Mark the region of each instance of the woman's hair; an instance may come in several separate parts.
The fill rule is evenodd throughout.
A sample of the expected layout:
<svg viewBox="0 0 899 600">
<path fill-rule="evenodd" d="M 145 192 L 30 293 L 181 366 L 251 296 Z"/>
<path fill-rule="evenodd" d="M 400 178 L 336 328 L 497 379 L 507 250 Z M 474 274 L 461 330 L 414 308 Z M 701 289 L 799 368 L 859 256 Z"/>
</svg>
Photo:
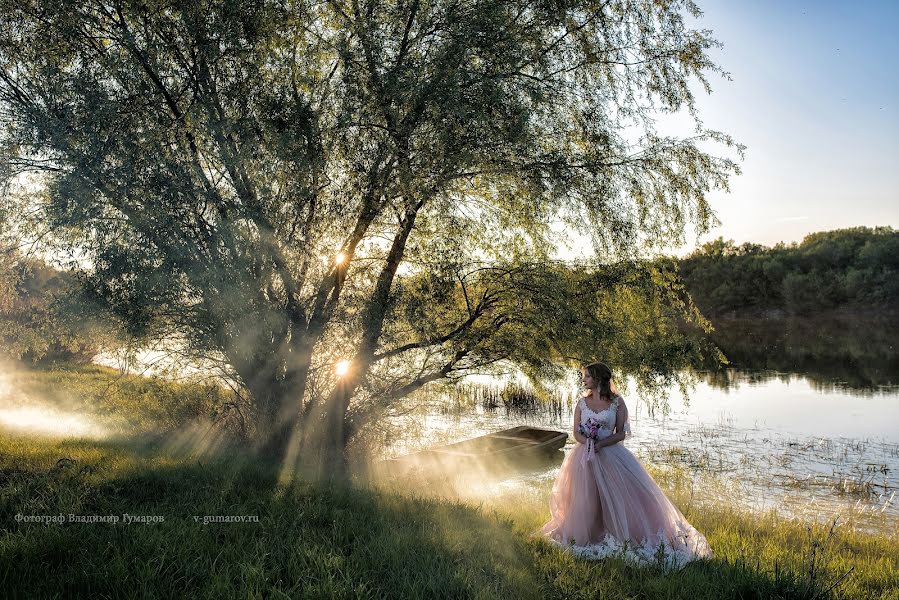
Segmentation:
<svg viewBox="0 0 899 600">
<path fill-rule="evenodd" d="M 610 400 L 618 394 L 617 388 L 612 381 L 612 371 L 607 365 L 601 362 L 595 362 L 584 366 L 583 370 L 590 374 L 592 379 L 598 383 L 597 388 L 600 396 Z"/>
</svg>

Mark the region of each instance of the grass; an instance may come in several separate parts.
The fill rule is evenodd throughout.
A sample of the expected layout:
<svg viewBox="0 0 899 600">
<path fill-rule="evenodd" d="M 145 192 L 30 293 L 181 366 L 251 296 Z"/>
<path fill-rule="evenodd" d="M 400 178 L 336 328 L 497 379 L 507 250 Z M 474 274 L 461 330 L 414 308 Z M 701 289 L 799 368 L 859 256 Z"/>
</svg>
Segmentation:
<svg viewBox="0 0 899 600">
<path fill-rule="evenodd" d="M 204 462 L 176 459 L 137 448 L 116 448 L 91 442 L 57 442 L 38 445 L 29 440 L 12 438 L 2 441 L 0 520 L 8 532 L 0 541 L 0 587 L 21 597 L 118 596 L 135 594 L 151 597 L 405 597 L 528 596 L 536 577 L 528 565 L 523 543 L 506 524 L 460 503 L 408 498 L 358 489 L 318 487 L 303 483 L 279 486 L 276 469 L 233 459 Z M 166 521 L 152 524 L 16 523 L 16 515 L 162 515 Z M 193 518 L 205 515 L 245 515 L 258 517 L 258 523 L 204 523 Z"/>
<path fill-rule="evenodd" d="M 469 501 L 442 497 L 425 485 L 372 485 L 359 481 L 353 488 L 331 487 L 300 481 L 279 484 L 278 468 L 250 460 L 226 448 L 202 456 L 153 438 L 76 439 L 42 438 L 15 434 L 0 436 L 0 588 L 6 598 L 122 597 L 263 598 L 646 598 L 877 598 L 899 600 L 899 539 L 786 519 L 774 513 L 748 513 L 714 501 L 701 503 L 691 495 L 690 478 L 671 470 L 654 474 L 695 527 L 707 535 L 716 556 L 673 573 L 636 568 L 616 560 L 590 561 L 577 559 L 533 534 L 547 518 L 548 486 L 535 492 L 508 492 Z M 86 370 L 85 378 L 98 377 L 90 386 L 74 372 L 45 375 L 59 378 L 45 390 L 98 389 L 107 373 Z M 131 417 L 146 429 L 167 422 L 167 409 L 153 410 L 153 400 L 149 410 Z M 255 515 L 257 522 L 203 524 L 205 515 Z M 139 410 L 128 389 L 115 392 L 127 408 L 105 407 L 108 414 Z M 70 522 L 69 515 L 118 516 L 117 524 Z M 55 516 L 61 523 L 23 522 L 17 515 Z M 125 515 L 163 517 L 156 523 L 125 522 Z M 180 388 L 175 397 L 188 405 L 192 391 Z"/>
<path fill-rule="evenodd" d="M 387 491 L 362 485 L 351 488 L 324 487 L 302 482 L 279 484 L 276 468 L 225 455 L 200 460 L 166 454 L 157 447 L 119 442 L 42 440 L 11 436 L 0 440 L 0 522 L 6 532 L 0 538 L 0 585 L 8 597 L 220 597 L 589 598 L 813 598 L 850 572 L 830 593 L 837 598 L 899 598 L 899 540 L 783 520 L 774 514 L 756 515 L 719 508 L 685 508 L 692 523 L 707 535 L 716 557 L 673 573 L 637 568 L 612 560 L 594 562 L 579 560 L 532 535 L 547 516 L 538 497 L 501 498 L 479 504 Z M 256 515 L 256 523 L 202 523 L 203 515 Z M 118 515 L 120 523 L 69 523 L 69 515 Z M 23 523 L 16 520 L 16 515 L 61 515 L 62 523 Z M 162 523 L 124 523 L 124 515 L 163 516 Z"/>
<path fill-rule="evenodd" d="M 0 425 L 23 431 L 13 423 L 25 421 L 39 434 L 100 439 L 147 440 L 164 440 L 168 449 L 189 452 L 218 449 L 230 445 L 246 445 L 249 441 L 249 428 L 246 422 L 244 401 L 228 388 L 210 381 L 171 381 L 161 377 L 126 374 L 106 366 L 59 364 L 37 369 L 13 369 L 0 362 Z"/>
</svg>

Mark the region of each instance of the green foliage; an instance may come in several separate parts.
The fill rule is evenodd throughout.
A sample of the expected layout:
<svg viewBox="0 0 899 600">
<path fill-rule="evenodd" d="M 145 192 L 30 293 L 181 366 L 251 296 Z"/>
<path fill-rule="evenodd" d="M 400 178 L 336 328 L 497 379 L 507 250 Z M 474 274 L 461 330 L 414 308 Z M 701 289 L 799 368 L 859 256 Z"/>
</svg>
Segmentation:
<svg viewBox="0 0 899 600">
<path fill-rule="evenodd" d="M 77 281 L 71 273 L 57 270 L 38 259 L 17 258 L 11 253 L 5 260 L 0 263 L 0 355 L 8 359 L 16 359 L 32 364 L 43 362 L 64 361 L 87 363 L 95 357 L 103 342 L 112 343 L 114 327 L 112 322 L 102 317 L 87 304 L 80 301 Z"/>
<path fill-rule="evenodd" d="M 899 233 L 888 227 L 869 228 L 859 227 L 807 235 L 800 244 L 767 248 L 753 244 L 736 245 L 721 239 L 707 243 L 680 263 L 684 281 L 699 306 L 712 314 L 752 311 L 776 311 L 801 314 L 841 307 L 862 308 L 879 308 L 898 305 L 899 299 Z"/>
<path fill-rule="evenodd" d="M 251 394 L 267 427 L 285 432 L 285 419 L 310 419 L 309 427 L 337 440 L 353 430 L 342 423 L 424 384 L 507 359 L 536 374 L 553 370 L 527 346 L 527 317 L 548 323 L 550 308 L 534 308 L 535 299 L 549 300 L 548 282 L 563 283 L 546 262 L 559 236 L 549 224 L 561 223 L 593 240 L 588 265 L 604 265 L 681 240 L 690 224 L 704 232 L 714 218 L 705 197 L 738 170 L 734 159 L 704 151 L 713 144 L 729 154 L 743 150 L 729 136 L 703 127 L 695 110 L 693 83 L 708 89 L 708 76 L 723 73 L 707 53 L 718 44 L 707 31 L 688 26 L 701 12 L 691 1 L 636 0 L 544 2 L 483 0 L 419 2 L 175 2 L 61 3 L 50 0 L 0 0 L 0 138 L 2 175 L 35 174 L 40 189 L 31 206 L 54 249 L 91 262 L 86 282 L 94 297 L 120 318 L 134 336 L 180 344 L 191 353 L 226 364 Z M 555 358 L 572 362 L 588 352 L 572 352 L 570 339 L 596 295 L 575 300 L 569 292 L 555 297 L 553 312 L 566 329 Z M 696 119 L 696 134 L 683 139 L 660 136 L 654 126 L 655 113 L 682 110 Z M 626 365 L 670 355 L 675 349 L 626 351 L 622 344 L 608 354 Z M 456 323 L 465 281 L 479 291 Z M 343 356 L 354 366 L 339 383 L 331 365 Z M 613 319 L 618 307 L 606 293 L 600 318 Z M 475 306 L 484 293 L 497 299 L 478 313 Z M 514 293 L 532 293 L 519 308 Z M 391 335 L 402 339 L 404 351 L 390 345 Z M 672 305 L 649 300 L 656 313 Z M 595 289 L 616 284 L 593 278 Z M 413 320 L 410 337 L 399 332 Z"/>
<path fill-rule="evenodd" d="M 631 374 L 648 397 L 672 383 L 686 366 L 718 362 L 718 351 L 702 339 L 684 333 L 683 321 L 701 329 L 708 328 L 678 279 L 676 264 L 671 261 L 621 261 L 605 267 L 550 262 L 484 267 L 474 277 L 460 281 L 438 280 L 432 272 L 409 278 L 398 289 L 397 307 L 404 307 L 406 313 L 394 316 L 383 334 L 384 342 L 397 348 L 410 346 L 433 329 L 453 333 L 453 325 L 474 318 L 467 330 L 444 340 L 445 345 L 461 353 L 476 340 L 481 372 L 508 370 L 508 361 L 517 366 L 529 378 L 544 399 L 549 399 L 546 384 L 568 380 L 575 369 L 594 360 L 607 360 L 619 373 Z M 383 388 L 372 387 L 372 394 L 379 398 L 414 385 L 415 377 L 399 375 Z M 391 368 L 394 361 L 406 360 L 410 353 L 385 358 L 384 368 Z M 452 379 L 465 373 L 447 373 Z"/>
</svg>

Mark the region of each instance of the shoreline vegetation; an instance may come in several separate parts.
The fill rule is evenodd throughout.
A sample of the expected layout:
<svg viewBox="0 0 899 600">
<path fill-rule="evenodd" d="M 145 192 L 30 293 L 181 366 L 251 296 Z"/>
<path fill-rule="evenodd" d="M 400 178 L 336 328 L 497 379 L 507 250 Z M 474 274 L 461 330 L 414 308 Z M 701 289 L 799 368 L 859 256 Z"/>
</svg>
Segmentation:
<svg viewBox="0 0 899 600">
<path fill-rule="evenodd" d="M 842 322 L 887 320 L 899 324 L 899 233 L 890 227 L 856 227 L 808 234 L 801 243 L 780 243 L 770 247 L 752 243 L 739 244 L 722 238 L 707 242 L 683 258 L 658 258 L 660 262 L 675 265 L 679 280 L 704 316 L 711 321 L 720 335 L 751 322 L 763 328 L 766 323 L 838 320 Z M 89 363 L 103 347 L 111 348 L 124 344 L 120 323 L 85 294 L 76 283 L 75 272 L 60 270 L 37 258 L 12 254 L 0 263 L 0 341 L 4 342 L 0 354 L 32 364 L 58 362 Z"/>
<path fill-rule="evenodd" d="M 895 343 L 899 335 L 899 233 L 891 227 L 858 227 L 808 234 L 800 243 L 765 246 L 748 242 L 740 245 L 720 238 L 707 243 L 678 261 L 680 277 L 690 296 L 714 328 L 709 334 L 686 326 L 696 337 L 707 338 L 722 351 L 730 366 L 747 370 L 800 373 L 824 388 L 837 382 L 853 389 L 873 391 L 898 384 L 899 356 Z M 713 371 L 722 367 L 713 360 L 703 367 Z"/>
<path fill-rule="evenodd" d="M 713 345 L 722 351 L 728 365 L 721 364 L 718 353 L 705 350 L 694 367 L 707 371 L 721 370 L 724 365 L 744 370 L 801 373 L 825 388 L 835 382 L 853 389 L 875 391 L 898 384 L 899 354 L 895 346 L 899 331 L 899 234 L 890 227 L 860 227 L 809 234 L 801 243 L 766 246 L 748 243 L 740 245 L 721 239 L 706 243 L 687 257 L 675 260 L 682 285 L 714 328 L 710 333 L 683 321 L 678 328 L 697 347 Z M 0 356 L 34 366 L 61 364 L 90 364 L 102 349 L 130 348 L 114 320 L 75 291 L 72 274 L 54 268 L 35 258 L 19 257 L 18 262 L 0 264 Z M 230 410 L 236 426 L 245 433 L 253 426 L 240 409 L 251 407 L 246 395 L 229 403 L 218 398 L 220 407 Z"/>
<path fill-rule="evenodd" d="M 796 522 L 771 513 L 748 513 L 720 504 L 700 505 L 691 497 L 686 479 L 661 479 L 672 499 L 710 540 L 716 556 L 672 573 L 656 568 L 635 568 L 619 560 L 587 561 L 575 558 L 534 535 L 548 512 L 540 495 L 496 497 L 477 503 L 425 494 L 426 487 L 409 487 L 409 481 L 378 486 L 361 480 L 353 489 L 317 486 L 300 481 L 280 482 L 277 468 L 225 453 L 202 457 L 167 453 L 152 445 L 84 440 L 57 441 L 11 436 L 0 439 L 0 482 L 4 491 L 0 508 L 6 534 L 0 542 L 0 580 L 13 597 L 90 595 L 116 597 L 142 590 L 145 597 L 226 597 L 239 593 L 247 597 L 306 597 L 725 598 L 899 598 L 899 538 L 853 532 L 845 527 Z M 61 523 L 25 522 L 16 515 L 61 515 Z M 208 516 L 244 517 L 245 522 L 202 522 Z M 85 521 L 111 515 L 122 517 L 118 524 Z"/>
<path fill-rule="evenodd" d="M 669 465 L 652 472 L 676 504 L 709 539 L 716 557 L 670 574 L 659 568 L 637 568 L 616 560 L 593 562 L 576 559 L 534 535 L 548 515 L 547 489 L 486 494 L 464 498 L 427 480 L 359 479 L 352 489 L 314 485 L 299 478 L 285 482 L 277 467 L 236 453 L 228 444 L 199 443 L 198 432 L 172 427 L 198 406 L 209 407 L 208 390 L 129 375 L 102 396 L 94 396 L 95 409 L 125 427 L 157 434 L 65 439 L 16 434 L 0 437 L 0 518 L 7 533 L 0 541 L 0 581 L 13 597 L 89 595 L 122 597 L 140 588 L 147 597 L 225 597 L 239 592 L 248 597 L 330 597 L 713 598 L 899 598 L 899 537 L 854 530 L 848 523 L 825 524 L 789 519 L 773 511 L 753 512 L 718 501 L 699 503 L 689 472 Z M 102 392 L 116 373 L 111 369 L 90 366 L 21 373 L 32 394 L 65 389 L 69 396 Z M 256 517 L 252 522 L 203 522 L 205 517 Z M 60 522 L 27 522 L 17 515 L 55 516 Z M 120 517 L 114 525 L 99 518 Z"/>
</svg>

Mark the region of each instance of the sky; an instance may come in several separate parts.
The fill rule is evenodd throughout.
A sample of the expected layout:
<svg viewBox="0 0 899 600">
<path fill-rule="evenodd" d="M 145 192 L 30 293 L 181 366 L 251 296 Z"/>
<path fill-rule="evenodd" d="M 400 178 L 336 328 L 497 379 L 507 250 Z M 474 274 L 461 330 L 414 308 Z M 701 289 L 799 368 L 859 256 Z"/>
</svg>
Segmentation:
<svg viewBox="0 0 899 600">
<path fill-rule="evenodd" d="M 706 126 L 731 134 L 747 147 L 741 175 L 733 179 L 730 194 L 716 192 L 709 198 L 722 224 L 698 241 L 721 237 L 765 244 L 799 241 L 808 233 L 857 226 L 899 226 L 899 35 L 895 35 L 899 17 L 899 1 L 832 2 L 697 0 L 704 14 L 693 26 L 710 29 L 724 47 L 712 51 L 713 58 L 730 74 L 732 81 L 712 77 L 712 95 L 700 94 L 697 107 Z M 689 243 L 676 253 L 686 253 L 697 245 L 696 235 L 689 235 Z"/>
</svg>

